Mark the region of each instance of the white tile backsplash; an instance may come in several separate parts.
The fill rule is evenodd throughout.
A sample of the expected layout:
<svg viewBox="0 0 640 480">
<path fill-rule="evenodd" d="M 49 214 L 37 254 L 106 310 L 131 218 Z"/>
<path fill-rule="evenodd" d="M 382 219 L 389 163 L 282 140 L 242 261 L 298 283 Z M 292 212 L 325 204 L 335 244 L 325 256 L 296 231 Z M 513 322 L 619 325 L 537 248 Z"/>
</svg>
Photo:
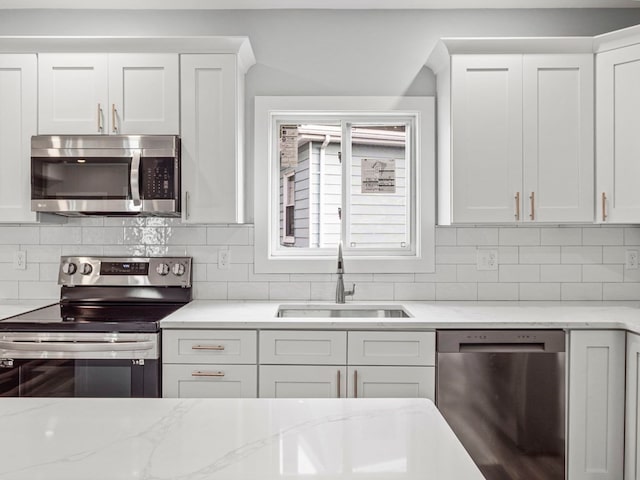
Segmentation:
<svg viewBox="0 0 640 480">
<path fill-rule="evenodd" d="M 582 265 L 541 265 L 540 278 L 540 282 L 582 282 Z"/>
<path fill-rule="evenodd" d="M 513 227 L 508 228 L 499 228 L 499 245 L 540 245 L 540 228 Z"/>
<path fill-rule="evenodd" d="M 620 227 L 603 227 L 599 228 L 587 228 L 583 229 L 583 245 L 623 245 L 624 241 L 624 228 Z"/>
<path fill-rule="evenodd" d="M 521 264 L 556 264 L 560 263 L 560 246 L 521 246 L 519 249 L 519 260 Z"/>
<path fill-rule="evenodd" d="M 561 297 L 561 283 L 519 283 L 519 300 L 524 301 L 558 301 Z"/>
<path fill-rule="evenodd" d="M 561 300 L 568 301 L 591 301 L 593 300 L 598 301 L 602 300 L 603 283 L 561 283 Z"/>
<path fill-rule="evenodd" d="M 563 246 L 561 249 L 561 264 L 593 264 L 602 263 L 603 255 L 603 248 L 600 246 Z"/>
<path fill-rule="evenodd" d="M 436 300 L 453 301 L 473 301 L 477 300 L 478 283 L 461 282 L 459 283 L 440 283 L 436 284 Z"/>
<path fill-rule="evenodd" d="M 523 300 L 640 300 L 640 269 L 625 269 L 625 256 L 628 249 L 640 249 L 640 226 L 517 226 L 516 227 L 450 226 L 436 228 L 436 269 L 433 273 L 381 274 L 351 274 L 346 260 L 345 286 L 357 283 L 355 300 L 413 300 L 432 301 Z M 57 270 L 60 255 L 189 255 L 194 257 L 194 298 L 217 300 L 254 300 L 333 301 L 335 297 L 335 274 L 255 274 L 253 264 L 253 225 L 206 226 L 181 224 L 179 219 L 89 218 L 70 218 L 65 225 L 0 225 L 0 299 L 58 299 Z M 486 271 L 476 269 L 478 248 L 498 250 L 498 270 Z M 23 271 L 13 269 L 13 255 L 16 250 L 26 251 L 28 269 Z M 228 270 L 218 268 L 219 249 L 229 249 L 231 264 Z"/>
<path fill-rule="evenodd" d="M 516 283 L 478 283 L 478 300 L 481 301 L 485 300 L 514 301 L 519 300 L 519 285 Z"/>
<path fill-rule="evenodd" d="M 541 241 L 541 245 L 582 245 L 582 228 L 570 227 L 557 227 L 553 228 L 550 227 L 546 228 L 541 228 Z"/>
</svg>

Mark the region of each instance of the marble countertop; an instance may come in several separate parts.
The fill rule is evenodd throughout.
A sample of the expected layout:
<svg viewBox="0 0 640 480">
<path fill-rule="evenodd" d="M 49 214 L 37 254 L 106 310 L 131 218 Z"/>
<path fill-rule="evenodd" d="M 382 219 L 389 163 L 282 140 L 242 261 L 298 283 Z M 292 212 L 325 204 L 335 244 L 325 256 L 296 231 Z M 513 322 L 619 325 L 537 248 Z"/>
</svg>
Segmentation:
<svg viewBox="0 0 640 480">
<path fill-rule="evenodd" d="M 422 399 L 88 399 L 0 398 L 0 479 L 5 480 L 138 480 L 215 480 L 261 480 L 307 478 L 337 479 L 434 480 L 480 480 L 484 478 L 431 401 Z"/>
<path fill-rule="evenodd" d="M 164 328 L 319 328 L 361 329 L 374 328 L 398 329 L 475 328 L 529 328 L 624 329 L 640 333 L 640 302 L 619 302 L 615 303 L 593 302 L 463 302 L 457 303 L 433 302 L 348 302 L 346 306 L 354 305 L 401 306 L 409 313 L 410 318 L 277 318 L 276 313 L 279 306 L 293 303 L 283 302 L 228 302 L 196 300 L 163 319 L 160 325 Z M 336 306 L 328 302 L 306 302 L 310 305 Z"/>
</svg>

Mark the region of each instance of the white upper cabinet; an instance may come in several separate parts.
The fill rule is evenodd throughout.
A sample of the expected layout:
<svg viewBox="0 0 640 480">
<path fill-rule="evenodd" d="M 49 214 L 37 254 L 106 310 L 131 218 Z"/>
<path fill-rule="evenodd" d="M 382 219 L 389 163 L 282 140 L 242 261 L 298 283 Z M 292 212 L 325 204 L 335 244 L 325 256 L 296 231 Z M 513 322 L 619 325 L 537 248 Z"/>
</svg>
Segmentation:
<svg viewBox="0 0 640 480">
<path fill-rule="evenodd" d="M 236 54 L 187 54 L 181 56 L 181 117 L 183 204 L 183 221 L 187 223 L 242 223 L 244 219 L 243 131 L 244 127 L 244 77 L 247 66 Z"/>
<path fill-rule="evenodd" d="M 600 223 L 640 223 L 640 191 L 637 181 L 640 175 L 640 44 L 628 46 L 598 53 L 596 57 L 596 108 L 597 112 L 596 131 L 597 186 L 596 207 L 596 220 Z"/>
<path fill-rule="evenodd" d="M 593 57 L 590 39 L 579 40 L 565 46 L 559 39 L 528 40 L 516 39 L 444 39 L 435 49 L 427 64 L 437 76 L 438 120 L 438 146 L 439 224 L 548 222 L 553 223 L 593 222 L 593 185 L 594 165 L 593 142 Z"/>
<path fill-rule="evenodd" d="M 55 53 L 39 55 L 39 134 L 179 134 L 179 58 L 177 54 L 135 53 L 117 54 Z"/>
<path fill-rule="evenodd" d="M 593 223 L 594 172 L 593 54 L 557 55 L 524 55 L 523 60 L 523 158 L 524 171 L 523 184 L 525 221 L 534 221 L 560 223 L 567 222 Z"/>
<path fill-rule="evenodd" d="M 515 220 L 517 192 L 522 190 L 522 57 L 518 55 L 457 55 L 451 59 L 451 176 L 450 183 L 453 219 L 454 223 L 511 222 Z M 449 128 L 448 124 L 439 124 L 440 129 Z"/>
<path fill-rule="evenodd" d="M 30 138 L 37 133 L 37 62 L 35 54 L 1 54 L 0 60 L 0 222 L 36 222 L 36 214 L 30 211 Z"/>
</svg>

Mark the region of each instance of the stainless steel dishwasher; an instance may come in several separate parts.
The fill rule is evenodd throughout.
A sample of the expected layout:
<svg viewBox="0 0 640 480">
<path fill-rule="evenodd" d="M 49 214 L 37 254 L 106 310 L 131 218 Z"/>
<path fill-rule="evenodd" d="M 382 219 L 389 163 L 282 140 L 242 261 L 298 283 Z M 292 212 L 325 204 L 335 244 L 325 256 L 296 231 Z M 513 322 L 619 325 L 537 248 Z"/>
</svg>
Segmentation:
<svg viewBox="0 0 640 480">
<path fill-rule="evenodd" d="M 437 373 L 436 404 L 487 480 L 565 480 L 565 333 L 560 330 L 447 330 L 437 332 Z"/>
</svg>

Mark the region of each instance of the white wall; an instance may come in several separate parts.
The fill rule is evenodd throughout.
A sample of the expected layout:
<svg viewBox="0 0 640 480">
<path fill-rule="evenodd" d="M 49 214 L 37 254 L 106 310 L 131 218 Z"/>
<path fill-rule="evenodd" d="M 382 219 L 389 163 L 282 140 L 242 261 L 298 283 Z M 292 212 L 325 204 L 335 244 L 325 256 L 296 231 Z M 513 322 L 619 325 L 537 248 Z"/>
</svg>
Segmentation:
<svg viewBox="0 0 640 480">
<path fill-rule="evenodd" d="M 249 219 L 253 219 L 253 115 L 255 95 L 434 95 L 435 85 L 433 74 L 423 65 L 437 39 L 442 36 L 502 36 L 593 35 L 640 23 L 640 9 L 573 9 L 567 10 L 315 11 L 60 11 L 0 10 L 0 34 L 5 35 L 248 35 L 251 40 L 258 63 L 247 74 L 246 130 L 247 176 Z M 346 275 L 346 282 L 358 282 L 357 299 L 492 300 L 637 300 L 640 295 L 640 271 L 623 269 L 625 249 L 640 249 L 640 227 L 585 227 L 437 228 L 436 274 L 400 275 Z M 0 225 L 0 298 L 58 298 L 57 265 L 60 254 L 193 254 L 196 298 L 231 299 L 332 299 L 335 279 L 330 275 L 254 275 L 253 270 L 253 226 L 181 226 L 178 221 L 162 219 L 99 219 L 70 220 L 66 226 Z M 478 272 L 475 268 L 476 247 L 498 247 L 501 264 L 498 271 Z M 24 271 L 12 270 L 12 253 L 19 249 L 27 251 L 28 268 Z M 219 248 L 231 250 L 231 270 L 219 270 L 216 265 Z"/>
</svg>

